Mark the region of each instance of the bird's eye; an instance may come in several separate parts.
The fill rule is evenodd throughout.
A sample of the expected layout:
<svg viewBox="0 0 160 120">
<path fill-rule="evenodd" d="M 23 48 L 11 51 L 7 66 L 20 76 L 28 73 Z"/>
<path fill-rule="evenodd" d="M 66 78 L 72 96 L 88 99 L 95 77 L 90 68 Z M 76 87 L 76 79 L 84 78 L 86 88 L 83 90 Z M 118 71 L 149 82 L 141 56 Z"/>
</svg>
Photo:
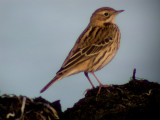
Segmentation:
<svg viewBox="0 0 160 120">
<path fill-rule="evenodd" d="M 103 14 L 106 16 L 110 15 L 106 12 L 106 13 Z"/>
</svg>

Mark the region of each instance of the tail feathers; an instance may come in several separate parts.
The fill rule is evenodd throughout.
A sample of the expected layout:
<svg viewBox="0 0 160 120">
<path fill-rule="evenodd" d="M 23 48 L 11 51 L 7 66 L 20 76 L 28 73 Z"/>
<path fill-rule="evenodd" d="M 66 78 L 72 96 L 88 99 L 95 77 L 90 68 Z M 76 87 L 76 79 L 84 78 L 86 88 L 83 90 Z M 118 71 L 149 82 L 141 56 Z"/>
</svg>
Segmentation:
<svg viewBox="0 0 160 120">
<path fill-rule="evenodd" d="M 60 79 L 62 79 L 56 76 L 43 88 L 40 92 L 41 93 L 42 93 L 46 90 L 53 84 Z"/>
</svg>

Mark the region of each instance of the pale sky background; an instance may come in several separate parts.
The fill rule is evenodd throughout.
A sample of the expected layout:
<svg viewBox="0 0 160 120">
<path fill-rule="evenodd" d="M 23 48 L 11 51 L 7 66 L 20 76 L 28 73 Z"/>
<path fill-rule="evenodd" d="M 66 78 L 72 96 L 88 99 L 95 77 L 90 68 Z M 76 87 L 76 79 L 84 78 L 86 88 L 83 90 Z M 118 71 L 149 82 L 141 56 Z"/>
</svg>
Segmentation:
<svg viewBox="0 0 160 120">
<path fill-rule="evenodd" d="M 111 7 L 117 10 L 126 10 L 117 16 L 116 22 L 120 28 L 122 36 L 120 48 L 114 60 L 101 70 L 95 73 L 103 84 L 122 84 L 127 83 L 132 75 L 133 68 L 137 68 L 137 72 L 136 77 L 145 78 L 151 81 L 158 82 L 160 83 L 160 12 L 160 0 L 0 0 L 0 94 L 9 94 L 24 95 L 32 98 L 41 96 L 50 101 L 61 100 L 63 110 L 69 107 L 72 107 L 75 102 L 84 97 L 83 93 L 86 89 L 91 88 L 91 86 L 84 74 L 80 73 L 63 79 L 59 81 L 42 94 L 40 94 L 40 90 L 52 79 L 61 66 L 64 60 L 80 34 L 85 28 L 88 25 L 91 14 L 98 8 L 106 6 Z M 90 74 L 92 80 L 95 86 L 99 85 L 91 74 Z"/>
</svg>

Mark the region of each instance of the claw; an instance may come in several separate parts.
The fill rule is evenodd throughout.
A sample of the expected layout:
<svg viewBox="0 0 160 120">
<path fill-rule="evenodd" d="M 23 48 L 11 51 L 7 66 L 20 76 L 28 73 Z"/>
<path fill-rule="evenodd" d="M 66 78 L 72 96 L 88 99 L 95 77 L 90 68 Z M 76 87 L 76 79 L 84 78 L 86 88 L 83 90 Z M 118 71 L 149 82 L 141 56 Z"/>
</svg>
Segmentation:
<svg viewBox="0 0 160 120">
<path fill-rule="evenodd" d="M 96 96 L 98 96 L 100 93 L 102 87 L 111 87 L 113 85 L 103 85 L 102 83 L 99 87 L 98 91 Z"/>
</svg>

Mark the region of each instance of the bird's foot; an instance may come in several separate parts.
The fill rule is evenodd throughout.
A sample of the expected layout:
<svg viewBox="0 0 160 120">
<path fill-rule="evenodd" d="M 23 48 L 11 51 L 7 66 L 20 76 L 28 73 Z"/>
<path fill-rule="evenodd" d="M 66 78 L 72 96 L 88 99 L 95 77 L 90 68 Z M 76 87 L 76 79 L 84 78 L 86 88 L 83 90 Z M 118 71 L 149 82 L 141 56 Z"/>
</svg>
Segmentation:
<svg viewBox="0 0 160 120">
<path fill-rule="evenodd" d="M 97 97 L 99 95 L 102 87 L 111 87 L 113 85 L 106 85 L 100 84 L 99 89 L 97 93 Z"/>
<path fill-rule="evenodd" d="M 113 85 L 106 85 L 100 84 L 97 94 L 97 97 L 99 95 L 102 87 L 111 87 Z M 88 91 L 95 89 L 94 88 L 96 87 L 94 87 L 90 89 L 86 89 L 83 93 L 84 96 Z"/>
<path fill-rule="evenodd" d="M 84 96 L 88 91 L 95 89 L 93 88 L 89 89 L 86 89 L 83 93 Z"/>
<path fill-rule="evenodd" d="M 113 85 L 106 85 L 100 84 L 100 87 L 111 87 Z"/>
</svg>

